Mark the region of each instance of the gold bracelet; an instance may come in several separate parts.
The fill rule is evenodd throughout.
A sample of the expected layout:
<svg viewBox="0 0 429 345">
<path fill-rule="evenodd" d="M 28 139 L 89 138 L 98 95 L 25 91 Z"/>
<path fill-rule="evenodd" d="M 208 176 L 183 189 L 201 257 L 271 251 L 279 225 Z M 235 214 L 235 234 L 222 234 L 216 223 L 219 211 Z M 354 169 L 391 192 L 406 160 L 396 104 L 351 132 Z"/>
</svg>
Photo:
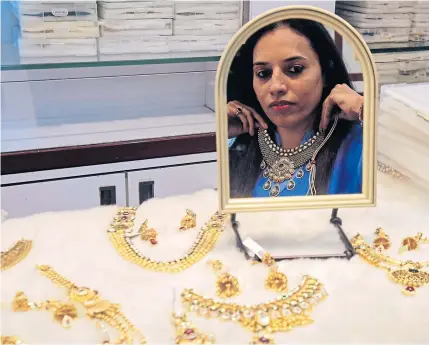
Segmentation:
<svg viewBox="0 0 429 345">
<path fill-rule="evenodd" d="M 1 271 L 2 271 L 14 266 L 26 258 L 32 248 L 32 241 L 23 239 L 18 241 L 9 249 L 1 253 Z"/>
<path fill-rule="evenodd" d="M 135 333 L 139 336 L 141 344 L 146 344 L 146 340 L 143 334 L 127 318 L 120 309 L 120 305 L 112 303 L 106 300 L 102 300 L 99 295 L 98 291 L 90 289 L 86 287 L 79 287 L 69 280 L 59 274 L 51 267 L 47 265 L 36 266 L 41 274 L 45 276 L 58 286 L 65 287 L 68 291 L 69 298 L 74 302 L 80 303 L 84 307 L 89 318 L 103 322 L 118 330 L 120 334 L 117 344 L 129 344 L 133 343 L 134 338 L 131 333 Z"/>
<path fill-rule="evenodd" d="M 305 275 L 299 287 L 288 293 L 267 302 L 253 305 L 239 305 L 235 303 L 229 303 L 208 298 L 195 293 L 193 289 L 186 289 L 181 293 L 182 304 L 186 307 L 189 312 L 193 312 L 200 316 L 207 318 L 217 318 L 224 321 L 231 321 L 236 322 L 246 329 L 256 334 L 252 342 L 267 343 L 275 343 L 271 333 L 290 331 L 293 327 L 305 325 L 313 322 L 309 315 L 314 306 L 326 298 L 327 294 L 322 284 L 316 279 Z"/>
<path fill-rule="evenodd" d="M 402 292 L 406 295 L 413 295 L 416 293 L 416 289 L 423 286 L 429 282 L 429 273 L 420 270 L 425 267 L 429 267 L 429 261 L 421 262 L 415 262 L 410 260 L 404 261 L 398 260 L 378 252 L 365 242 L 364 238 L 359 233 L 351 239 L 352 245 L 360 257 L 368 263 L 375 267 L 381 268 L 387 272 L 393 282 L 403 285 L 403 289 Z"/>
<path fill-rule="evenodd" d="M 203 226 L 197 236 L 196 240 L 192 246 L 184 256 L 178 259 L 169 261 L 160 261 L 154 260 L 142 254 L 134 245 L 131 240 L 140 234 L 137 232 L 133 232 L 134 221 L 136 212 L 136 208 L 121 208 L 117 214 L 108 230 L 109 238 L 119 254 L 127 260 L 143 268 L 154 271 L 159 272 L 178 273 L 190 267 L 202 259 L 212 250 L 218 239 L 224 230 L 226 217 L 224 214 L 217 212 L 211 217 L 207 224 Z"/>
</svg>

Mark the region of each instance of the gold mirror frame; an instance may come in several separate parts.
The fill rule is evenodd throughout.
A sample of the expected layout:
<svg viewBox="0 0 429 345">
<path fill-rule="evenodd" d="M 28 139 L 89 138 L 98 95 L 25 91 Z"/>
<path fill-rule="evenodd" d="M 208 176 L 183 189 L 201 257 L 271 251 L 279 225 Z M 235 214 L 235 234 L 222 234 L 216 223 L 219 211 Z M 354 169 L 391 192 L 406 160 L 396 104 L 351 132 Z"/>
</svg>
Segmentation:
<svg viewBox="0 0 429 345">
<path fill-rule="evenodd" d="M 227 213 L 279 210 L 330 208 L 376 206 L 376 111 L 378 103 L 378 80 L 375 65 L 370 50 L 361 36 L 351 25 L 338 16 L 328 11 L 312 6 L 299 5 L 282 7 L 263 13 L 244 25 L 233 37 L 222 54 L 218 67 L 216 76 L 215 97 L 216 102 L 215 107 L 217 128 L 216 139 L 218 163 L 218 185 L 220 210 Z M 364 84 L 364 111 L 365 117 L 363 126 L 363 160 L 362 193 L 354 194 L 303 196 L 254 198 L 230 198 L 230 189 L 227 114 L 226 106 L 227 102 L 227 79 L 234 58 L 242 45 L 253 34 L 264 27 L 276 21 L 298 18 L 316 21 L 337 32 L 351 45 L 355 52 L 355 56 L 361 64 Z"/>
</svg>

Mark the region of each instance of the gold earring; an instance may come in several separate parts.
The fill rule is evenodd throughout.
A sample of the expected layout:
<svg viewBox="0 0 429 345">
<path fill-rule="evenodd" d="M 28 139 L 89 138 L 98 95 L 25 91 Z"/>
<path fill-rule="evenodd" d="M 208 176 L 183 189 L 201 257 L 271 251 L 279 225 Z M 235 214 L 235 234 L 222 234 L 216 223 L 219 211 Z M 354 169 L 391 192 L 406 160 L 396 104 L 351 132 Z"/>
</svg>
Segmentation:
<svg viewBox="0 0 429 345">
<path fill-rule="evenodd" d="M 213 261 L 208 261 L 208 264 L 212 266 L 212 268 L 217 276 L 216 285 L 216 293 L 218 297 L 223 298 L 230 298 L 239 295 L 241 291 L 240 291 L 238 279 L 232 275 L 226 272 L 222 272 L 223 268 L 223 263 L 217 259 Z"/>
<path fill-rule="evenodd" d="M 401 246 L 399 250 L 399 254 L 401 254 L 406 251 L 412 251 L 417 250 L 420 246 L 420 244 L 429 244 L 429 239 L 425 237 L 423 239 L 423 235 L 420 231 L 416 236 L 412 237 L 405 237 L 401 242 Z"/>
<path fill-rule="evenodd" d="M 275 261 L 269 253 L 265 253 L 262 258 L 262 262 L 269 268 L 270 272 L 268 276 L 265 281 L 265 288 L 268 290 L 278 292 L 286 292 L 288 288 L 288 281 L 287 276 L 283 273 L 278 271 L 278 267 Z"/>
<path fill-rule="evenodd" d="M 374 235 L 373 246 L 373 247 L 377 252 L 381 253 L 390 248 L 391 248 L 391 244 L 390 237 L 386 234 L 382 228 L 377 228 Z"/>
<path fill-rule="evenodd" d="M 173 324 L 175 328 L 176 335 L 175 340 L 175 344 L 215 344 L 215 339 L 213 335 L 208 335 L 201 332 L 190 322 L 186 313 L 181 314 L 173 313 Z"/>
<path fill-rule="evenodd" d="M 179 229 L 180 231 L 184 231 L 188 229 L 194 228 L 196 225 L 196 214 L 192 211 L 189 209 L 186 210 L 186 214 L 181 220 L 181 225 Z"/>
<path fill-rule="evenodd" d="M 149 241 L 152 245 L 156 245 L 158 243 L 157 238 L 156 240 L 158 234 L 156 230 L 148 227 L 148 220 L 144 220 L 146 221 L 140 226 L 139 231 L 140 236 L 141 240 L 145 241 Z"/>
</svg>

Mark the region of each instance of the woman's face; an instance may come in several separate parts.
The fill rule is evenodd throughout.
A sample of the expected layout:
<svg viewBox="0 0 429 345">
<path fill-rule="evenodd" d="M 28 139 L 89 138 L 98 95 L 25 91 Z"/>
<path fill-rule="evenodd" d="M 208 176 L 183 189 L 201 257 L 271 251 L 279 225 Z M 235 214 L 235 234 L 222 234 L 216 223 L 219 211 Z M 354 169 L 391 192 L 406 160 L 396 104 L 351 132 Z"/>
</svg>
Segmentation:
<svg viewBox="0 0 429 345">
<path fill-rule="evenodd" d="M 258 100 L 269 119 L 278 127 L 295 128 L 293 127 L 311 126 L 314 117 L 314 111 L 320 102 L 323 88 L 323 80 L 322 73 L 318 58 L 309 41 L 305 36 L 301 36 L 288 27 L 283 27 L 267 33 L 259 40 L 254 49 L 253 56 L 253 87 Z"/>
</svg>

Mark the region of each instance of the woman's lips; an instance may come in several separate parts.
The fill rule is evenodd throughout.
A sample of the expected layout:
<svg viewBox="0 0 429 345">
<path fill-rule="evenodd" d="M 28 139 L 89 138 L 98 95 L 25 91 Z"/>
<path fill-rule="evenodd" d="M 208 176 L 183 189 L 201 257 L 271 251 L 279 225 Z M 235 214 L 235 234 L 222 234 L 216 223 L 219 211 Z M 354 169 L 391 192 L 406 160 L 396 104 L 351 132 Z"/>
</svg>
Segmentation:
<svg viewBox="0 0 429 345">
<path fill-rule="evenodd" d="M 273 110 L 278 112 L 287 110 L 292 106 L 289 104 L 285 104 L 281 105 L 275 105 L 271 107 Z"/>
</svg>

